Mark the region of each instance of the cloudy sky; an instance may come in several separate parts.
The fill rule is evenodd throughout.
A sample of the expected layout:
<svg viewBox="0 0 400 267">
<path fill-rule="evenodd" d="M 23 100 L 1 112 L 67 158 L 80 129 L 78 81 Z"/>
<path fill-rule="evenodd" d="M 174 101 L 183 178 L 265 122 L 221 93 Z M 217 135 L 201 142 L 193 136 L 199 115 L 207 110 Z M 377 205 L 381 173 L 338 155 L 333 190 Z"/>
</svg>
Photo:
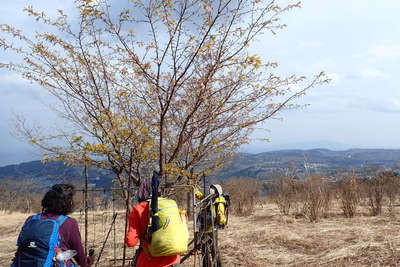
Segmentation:
<svg viewBox="0 0 400 267">
<path fill-rule="evenodd" d="M 329 85 L 313 89 L 298 103 L 309 104 L 308 108 L 282 113 L 283 120 L 270 121 L 265 126 L 270 132 L 256 131 L 254 139 L 261 137 L 270 139 L 271 143 L 260 143 L 255 140 L 242 150 L 249 152 L 260 152 L 270 150 L 296 148 L 303 149 L 321 147 L 339 150 L 351 148 L 400 148 L 400 88 L 399 84 L 400 46 L 400 20 L 397 19 L 400 6 L 400 0 L 304 0 L 302 8 L 286 14 L 281 18 L 289 27 L 275 35 L 267 34 L 252 49 L 262 56 L 263 60 L 279 62 L 281 72 L 311 76 L 323 70 L 331 77 L 332 81 Z M 38 88 L 21 79 L 15 74 L 0 70 L 0 166 L 40 158 L 40 152 L 17 140 L 12 134 L 12 113 L 21 113 L 29 116 L 30 120 L 41 124 L 52 122 L 55 118 L 42 102 L 47 96 Z M 31 32 L 35 30 L 31 22 L 21 11 L 24 6 L 33 5 L 39 8 L 69 8 L 64 1 L 56 0 L 4 0 L 0 8 L 0 23 L 10 23 Z M 0 51 L 0 61 L 6 61 L 11 55 Z"/>
</svg>

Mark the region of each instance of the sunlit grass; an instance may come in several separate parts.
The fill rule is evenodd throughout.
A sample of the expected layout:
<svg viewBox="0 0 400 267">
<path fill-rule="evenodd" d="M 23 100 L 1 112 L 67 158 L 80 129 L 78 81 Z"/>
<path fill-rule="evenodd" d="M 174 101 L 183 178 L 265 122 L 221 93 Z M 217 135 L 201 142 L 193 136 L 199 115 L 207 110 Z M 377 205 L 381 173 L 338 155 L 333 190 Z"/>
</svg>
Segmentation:
<svg viewBox="0 0 400 267">
<path fill-rule="evenodd" d="M 307 218 L 296 218 L 292 216 L 282 216 L 274 205 L 268 204 L 256 208 L 256 213 L 248 217 L 239 217 L 231 216 L 228 227 L 219 232 L 219 245 L 225 266 L 396 266 L 400 260 L 400 234 L 398 230 L 400 225 L 398 215 L 390 216 L 385 214 L 375 217 L 368 216 L 364 206 L 360 210 L 356 217 L 349 219 L 342 216 L 338 207 L 334 208 L 330 217 L 321 219 L 318 223 L 310 223 Z M 0 212 L 0 266 L 8 266 L 15 250 L 15 243 L 19 230 L 28 214 Z M 102 211 L 89 214 L 88 244 L 99 252 L 106 234 L 111 224 L 111 213 Z M 117 259 L 122 257 L 124 218 L 124 211 L 119 211 L 116 226 L 116 247 Z M 114 236 L 112 231 L 106 245 L 101 266 L 112 266 L 109 259 L 113 258 L 114 248 L 113 242 Z M 80 226 L 83 227 L 83 216 L 77 212 L 71 215 L 81 222 Z M 128 248 L 127 254 L 130 258 L 133 254 L 133 248 Z M 188 261 L 184 266 L 193 266 L 192 261 Z"/>
</svg>

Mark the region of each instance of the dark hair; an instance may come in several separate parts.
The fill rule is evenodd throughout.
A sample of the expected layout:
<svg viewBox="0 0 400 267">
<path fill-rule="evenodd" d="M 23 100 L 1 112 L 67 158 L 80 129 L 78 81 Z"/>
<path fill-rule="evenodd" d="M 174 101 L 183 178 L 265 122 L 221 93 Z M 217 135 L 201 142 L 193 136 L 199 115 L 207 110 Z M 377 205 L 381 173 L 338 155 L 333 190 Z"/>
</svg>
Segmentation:
<svg viewBox="0 0 400 267">
<path fill-rule="evenodd" d="M 56 214 L 65 215 L 70 214 L 74 208 L 73 197 L 75 193 L 75 187 L 71 184 L 57 184 L 52 186 L 50 190 L 46 193 L 41 202 L 42 204 L 42 209 L 43 213 L 52 213 Z"/>
<path fill-rule="evenodd" d="M 150 198 L 152 193 L 151 180 L 149 179 L 141 179 L 140 183 L 139 184 L 137 194 L 137 198 L 138 202 L 141 202 L 146 200 Z"/>
</svg>

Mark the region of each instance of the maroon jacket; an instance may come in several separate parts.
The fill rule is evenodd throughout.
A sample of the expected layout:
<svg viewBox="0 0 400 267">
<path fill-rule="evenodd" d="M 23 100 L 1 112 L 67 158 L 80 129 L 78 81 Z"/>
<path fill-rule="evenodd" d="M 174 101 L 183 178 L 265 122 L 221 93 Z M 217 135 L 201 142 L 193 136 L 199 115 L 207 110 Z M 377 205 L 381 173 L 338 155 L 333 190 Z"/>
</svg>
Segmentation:
<svg viewBox="0 0 400 267">
<path fill-rule="evenodd" d="M 63 251 L 69 249 L 77 251 L 77 255 L 73 258 L 79 266 L 84 267 L 89 266 L 89 259 L 85 256 L 83 247 L 81 241 L 81 237 L 77 221 L 74 218 L 68 217 L 65 221 L 61 226 L 59 230 L 59 233 L 62 241 L 60 247 Z M 42 219 L 57 219 L 59 215 L 55 214 L 48 213 L 41 216 Z M 67 262 L 67 267 L 68 267 L 74 264 L 70 261 Z M 30 216 L 26 221 L 30 220 L 32 216 Z"/>
</svg>

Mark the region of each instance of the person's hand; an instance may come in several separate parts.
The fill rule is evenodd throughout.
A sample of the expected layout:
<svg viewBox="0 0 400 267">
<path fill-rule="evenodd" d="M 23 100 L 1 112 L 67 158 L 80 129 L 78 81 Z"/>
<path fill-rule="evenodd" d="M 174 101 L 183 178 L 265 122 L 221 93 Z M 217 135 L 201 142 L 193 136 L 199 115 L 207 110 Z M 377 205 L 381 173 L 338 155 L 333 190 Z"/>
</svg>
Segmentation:
<svg viewBox="0 0 400 267">
<path fill-rule="evenodd" d="M 89 256 L 87 257 L 88 259 L 88 267 L 92 266 L 95 260 L 95 257 L 93 256 Z"/>
<path fill-rule="evenodd" d="M 88 266 L 92 266 L 95 260 L 94 251 L 94 249 L 90 249 L 89 251 L 88 262 Z"/>
</svg>

